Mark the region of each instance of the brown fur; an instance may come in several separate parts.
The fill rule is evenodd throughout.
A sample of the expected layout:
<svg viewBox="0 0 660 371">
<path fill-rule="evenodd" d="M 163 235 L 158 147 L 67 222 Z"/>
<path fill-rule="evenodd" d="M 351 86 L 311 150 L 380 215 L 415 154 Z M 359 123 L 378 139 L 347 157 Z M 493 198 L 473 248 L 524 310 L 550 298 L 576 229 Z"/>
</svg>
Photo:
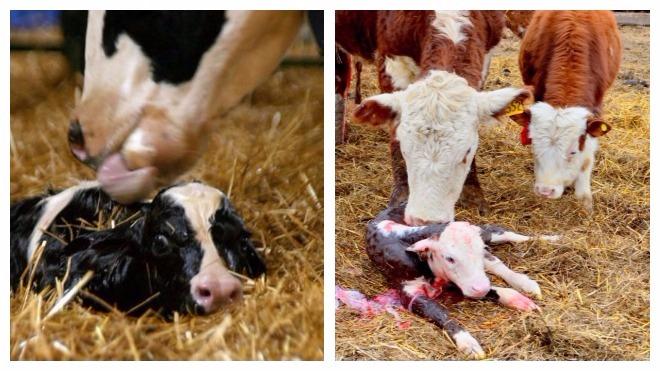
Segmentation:
<svg viewBox="0 0 660 371">
<path fill-rule="evenodd" d="M 537 101 L 543 101 L 555 107 L 582 106 L 590 110 L 598 116 L 601 112 L 603 96 L 614 80 L 619 69 L 621 58 L 621 40 L 614 15 L 611 11 L 537 11 L 534 15 L 521 45 L 519 64 L 524 83 L 535 87 L 535 97 Z"/>
<path fill-rule="evenodd" d="M 533 10 L 506 10 L 505 15 L 506 27 L 510 29 L 514 34 L 520 38 L 523 38 L 525 32 L 530 23 L 533 16 L 534 12 Z"/>
</svg>

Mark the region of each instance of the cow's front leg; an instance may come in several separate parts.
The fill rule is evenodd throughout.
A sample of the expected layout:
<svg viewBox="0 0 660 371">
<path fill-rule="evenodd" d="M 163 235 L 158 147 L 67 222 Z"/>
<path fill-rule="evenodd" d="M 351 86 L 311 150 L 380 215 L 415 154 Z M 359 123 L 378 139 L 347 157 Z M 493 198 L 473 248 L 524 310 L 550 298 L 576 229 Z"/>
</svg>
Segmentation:
<svg viewBox="0 0 660 371">
<path fill-rule="evenodd" d="M 468 174 L 466 179 L 458 202 L 462 207 L 467 208 L 476 207 L 478 210 L 480 215 L 486 215 L 490 212 L 490 208 L 485 198 L 478 179 L 476 167 L 476 155 L 473 160 Z"/>
<path fill-rule="evenodd" d="M 400 143 L 392 137 L 390 144 L 391 163 L 393 174 L 393 186 L 388 207 L 394 207 L 399 205 L 402 203 L 407 201 L 409 193 L 407 170 L 405 162 L 400 147 Z"/>
<path fill-rule="evenodd" d="M 575 190 L 575 195 L 577 199 L 581 202 L 587 212 L 593 212 L 593 199 L 591 189 L 591 175 L 593 164 L 593 160 L 588 160 L 584 163 L 588 165 L 586 166 L 583 165 L 579 173 L 574 186 Z"/>
<path fill-rule="evenodd" d="M 528 312 L 534 310 L 541 310 L 533 301 L 517 291 L 513 289 L 500 287 L 496 286 L 492 286 L 492 291 L 486 296 L 489 298 L 496 299 L 498 303 L 512 309 Z"/>
<path fill-rule="evenodd" d="M 542 296 L 539 285 L 525 274 L 514 272 L 509 268 L 498 258 L 489 252 L 486 251 L 484 255 L 484 266 L 486 271 L 501 278 L 515 289 L 522 291 L 535 297 L 540 299 Z"/>
<path fill-rule="evenodd" d="M 457 348 L 463 353 L 468 356 L 477 359 L 481 359 L 486 356 L 478 341 L 457 322 L 449 318 L 448 311 L 446 307 L 420 292 L 422 289 L 410 286 L 415 284 L 408 283 L 403 285 L 402 292 L 402 304 L 412 312 L 417 315 L 426 319 L 437 326 L 443 329 L 448 333 L 455 343 Z"/>
</svg>

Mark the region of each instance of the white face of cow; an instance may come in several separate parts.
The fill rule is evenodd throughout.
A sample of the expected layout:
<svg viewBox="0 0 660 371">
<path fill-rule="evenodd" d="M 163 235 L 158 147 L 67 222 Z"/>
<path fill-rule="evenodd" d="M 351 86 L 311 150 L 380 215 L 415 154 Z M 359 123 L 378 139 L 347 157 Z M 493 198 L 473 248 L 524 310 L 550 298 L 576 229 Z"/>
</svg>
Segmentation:
<svg viewBox="0 0 660 371">
<path fill-rule="evenodd" d="M 121 202 L 131 202 L 146 197 L 156 187 L 168 184 L 191 167 L 204 149 L 210 134 L 209 122 L 235 105 L 273 71 L 298 31 L 302 18 L 302 12 L 240 11 L 227 11 L 222 26 L 208 48 L 202 54 L 191 75 L 176 80 L 156 79 L 159 50 L 169 47 L 166 41 L 160 42 L 149 58 L 146 45 L 141 45 L 124 31 L 118 32 L 115 39 L 107 40 L 108 31 L 106 14 L 102 11 L 90 11 L 86 40 L 86 68 L 82 95 L 74 111 L 69 136 L 72 152 L 80 160 L 97 168 L 97 176 L 104 190 Z M 181 60 L 171 61 L 171 52 L 163 58 L 164 63 L 187 63 Z M 142 38 L 158 37 L 144 32 Z M 113 52 L 108 55 L 107 48 L 112 48 Z"/>
<path fill-rule="evenodd" d="M 410 224 L 425 224 L 429 222 L 446 222 L 454 219 L 454 209 L 478 146 L 478 124 L 492 121 L 494 115 L 498 114 L 511 102 L 522 94 L 529 95 L 528 90 L 507 88 L 489 92 L 479 92 L 469 86 L 466 80 L 454 74 L 442 71 L 432 71 L 427 77 L 410 85 L 404 90 L 389 94 L 378 95 L 365 100 L 355 112 L 356 121 L 375 125 L 390 124 L 396 140 L 400 142 L 401 150 L 406 163 L 410 193 L 405 213 L 406 222 Z"/>
<path fill-rule="evenodd" d="M 419 253 L 421 257 L 425 258 L 431 270 L 437 278 L 453 282 L 459 287 L 465 296 L 472 298 L 481 298 L 487 294 L 491 288 L 490 281 L 485 272 L 484 261 L 485 245 L 481 237 L 481 229 L 466 222 L 451 222 L 437 239 L 430 238 L 419 241 L 407 249 Z"/>
<path fill-rule="evenodd" d="M 593 166 L 598 145 L 598 137 L 610 130 L 609 126 L 600 120 L 591 118 L 592 112 L 582 107 L 573 107 L 557 109 L 544 102 L 537 102 L 530 109 L 531 118 L 529 126 L 529 136 L 532 141 L 535 163 L 535 193 L 541 196 L 553 199 L 561 197 L 566 186 L 575 185 L 576 197 L 583 200 L 589 208 L 591 204 L 590 176 Z"/>
</svg>

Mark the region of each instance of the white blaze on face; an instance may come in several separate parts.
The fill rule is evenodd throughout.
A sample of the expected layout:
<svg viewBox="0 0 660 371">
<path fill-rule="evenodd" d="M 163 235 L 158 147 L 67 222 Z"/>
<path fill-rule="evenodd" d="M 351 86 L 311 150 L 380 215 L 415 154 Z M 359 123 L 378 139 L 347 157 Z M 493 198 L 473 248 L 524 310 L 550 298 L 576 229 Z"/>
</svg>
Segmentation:
<svg viewBox="0 0 660 371">
<path fill-rule="evenodd" d="M 203 252 L 203 256 L 199 274 L 206 272 L 213 271 L 220 275 L 229 275 L 223 259 L 219 255 L 210 232 L 212 218 L 219 207 L 225 195 L 217 189 L 200 183 L 189 183 L 182 186 L 175 186 L 166 191 L 163 195 L 167 196 L 184 209 L 187 218 L 194 231 L 196 239 L 199 241 Z"/>
<path fill-rule="evenodd" d="M 430 268 L 436 277 L 453 282 L 459 287 L 465 296 L 473 298 L 480 298 L 487 294 L 490 289 L 490 282 L 485 272 L 484 261 L 484 243 L 481 237 L 481 229 L 466 222 L 453 222 L 448 224 L 438 239 L 431 238 L 422 240 L 409 247 L 408 250 L 417 252 L 425 256 Z"/>
<path fill-rule="evenodd" d="M 92 188 L 99 187 L 99 183 L 95 181 L 86 181 L 67 189 L 54 195 L 41 200 L 40 203 L 44 205 L 41 216 L 37 222 L 30 236 L 27 252 L 27 260 L 31 258 L 41 241 L 44 231 L 46 231 L 55 220 L 57 216 L 63 209 L 67 207 L 75 195 L 80 191 Z"/>
<path fill-rule="evenodd" d="M 531 117 L 529 128 L 529 135 L 532 141 L 535 163 L 535 191 L 538 195 L 550 198 L 559 198 L 563 193 L 565 187 L 575 184 L 577 198 L 591 198 L 590 181 L 590 176 L 598 146 L 598 139 L 586 134 L 587 120 L 592 112 L 582 107 L 555 108 L 544 102 L 539 102 L 530 107 Z M 586 135 L 583 150 L 579 150 L 579 141 L 581 135 Z"/>
<path fill-rule="evenodd" d="M 478 123 L 496 122 L 492 115 L 500 111 L 524 91 L 520 89 L 507 88 L 489 92 L 478 92 L 467 84 L 466 80 L 454 74 L 443 71 L 431 71 L 425 78 L 409 85 L 407 89 L 393 93 L 377 95 L 368 99 L 360 106 L 365 108 L 362 113 L 367 119 L 373 115 L 367 109 L 375 109 L 374 115 L 382 114 L 382 109 L 394 112 L 395 120 L 390 123 L 396 125 L 395 134 L 400 146 L 406 164 L 410 194 L 405 213 L 407 224 L 422 224 L 432 222 L 447 222 L 454 219 L 454 207 L 459 197 L 465 180 L 478 147 Z"/>
<path fill-rule="evenodd" d="M 430 23 L 441 35 L 446 37 L 452 41 L 455 45 L 461 42 L 468 36 L 463 32 L 463 28 L 472 26 L 469 16 L 469 11 L 435 11 L 435 19 Z"/>
</svg>

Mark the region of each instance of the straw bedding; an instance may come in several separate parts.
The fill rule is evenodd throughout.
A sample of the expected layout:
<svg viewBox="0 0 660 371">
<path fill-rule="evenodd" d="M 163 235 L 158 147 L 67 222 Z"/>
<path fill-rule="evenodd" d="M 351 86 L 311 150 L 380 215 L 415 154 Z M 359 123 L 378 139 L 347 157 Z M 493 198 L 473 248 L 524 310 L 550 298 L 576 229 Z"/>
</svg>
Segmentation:
<svg viewBox="0 0 660 371">
<path fill-rule="evenodd" d="M 542 308 L 542 313 L 524 314 L 486 302 L 461 301 L 450 306 L 450 313 L 478 339 L 491 359 L 528 360 L 649 360 L 649 312 L 649 193 L 649 29 L 644 27 L 621 27 L 624 44 L 624 57 L 618 78 L 606 97 L 605 118 L 615 127 L 602 141 L 593 177 L 594 213 L 587 216 L 570 192 L 559 200 L 544 200 L 533 195 L 533 161 L 530 150 L 519 143 L 519 128 L 514 124 L 483 128 L 477 159 L 481 184 L 491 207 L 490 215 L 479 216 L 476 210 L 458 207 L 456 219 L 478 223 L 497 223 L 525 234 L 561 233 L 563 240 L 555 243 L 540 241 L 496 247 L 493 251 L 512 269 L 526 273 L 540 284 L 544 298 L 536 301 Z M 341 286 L 358 290 L 370 296 L 384 292 L 387 288 L 383 277 L 369 261 L 364 249 L 365 223 L 386 206 L 390 190 L 391 178 L 386 133 L 350 124 L 348 144 L 336 146 L 336 282 Z M 463 359 L 449 338 L 434 326 L 408 313 L 401 315 L 413 323 L 408 330 L 401 330 L 387 313 L 367 319 L 341 306 L 336 312 L 336 358 L 343 360 L 357 359 L 400 360 L 433 359 Z M 518 39 L 507 31 L 507 36 L 495 50 L 486 89 L 522 84 L 517 65 Z M 363 75 L 363 95 L 368 96 L 378 92 L 374 66 L 367 66 Z"/>
<path fill-rule="evenodd" d="M 210 133 L 209 150 L 185 179 L 198 179 L 226 191 L 252 231 L 255 244 L 262 252 L 268 266 L 267 278 L 245 283 L 245 302 L 209 316 L 178 315 L 169 323 L 151 312 L 135 319 L 116 312 L 97 312 L 80 306 L 75 300 L 47 319 L 45 318 L 58 297 L 57 289 L 41 293 L 27 293 L 22 289 L 11 297 L 10 357 L 14 360 L 58 359 L 181 360 L 236 359 L 323 359 L 323 140 L 323 69 L 294 67 L 279 70 L 229 115 L 217 121 L 217 131 Z M 45 191 L 47 187 L 64 188 L 95 175 L 75 160 L 69 153 L 66 137 L 70 109 L 73 105 L 75 78 L 67 76 L 63 58 L 54 53 L 12 53 L 11 174 L 11 199 L 15 200 Z M 316 55 L 315 47 L 297 48 L 295 54 Z"/>
</svg>

